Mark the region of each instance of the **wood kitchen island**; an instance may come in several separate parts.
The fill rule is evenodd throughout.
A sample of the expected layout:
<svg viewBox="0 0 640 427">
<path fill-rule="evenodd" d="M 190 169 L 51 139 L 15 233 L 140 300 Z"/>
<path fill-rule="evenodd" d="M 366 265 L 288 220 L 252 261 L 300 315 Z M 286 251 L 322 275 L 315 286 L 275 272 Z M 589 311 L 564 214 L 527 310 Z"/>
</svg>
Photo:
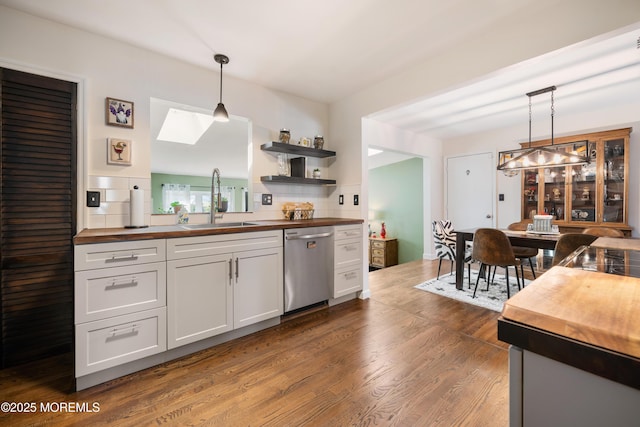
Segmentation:
<svg viewBox="0 0 640 427">
<path fill-rule="evenodd" d="M 618 426 L 637 425 L 640 418 L 640 305 L 639 251 L 589 247 L 575 252 L 574 259 L 552 268 L 505 303 L 498 325 L 498 339 L 510 344 L 510 426 L 580 425 L 585 426 L 614 425 Z"/>
</svg>

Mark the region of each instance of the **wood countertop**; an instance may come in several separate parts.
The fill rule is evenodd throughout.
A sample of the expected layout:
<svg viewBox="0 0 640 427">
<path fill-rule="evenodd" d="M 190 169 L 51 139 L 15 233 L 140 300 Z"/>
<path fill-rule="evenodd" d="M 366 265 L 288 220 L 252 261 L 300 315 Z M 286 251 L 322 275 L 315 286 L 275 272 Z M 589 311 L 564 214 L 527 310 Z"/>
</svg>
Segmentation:
<svg viewBox="0 0 640 427">
<path fill-rule="evenodd" d="M 638 278 L 621 276 L 556 266 L 551 269 L 515 295 L 504 304 L 502 316 L 507 319 L 580 341 L 635 357 L 640 358 L 640 282 Z"/>
<path fill-rule="evenodd" d="M 640 294 L 640 279 L 592 271 L 554 266 L 506 302 L 498 322 L 498 339 L 549 358 L 635 388 L 640 389 Z"/>
<path fill-rule="evenodd" d="M 365 220 L 350 218 L 320 218 L 316 219 L 291 221 L 287 220 L 266 220 L 244 221 L 252 224 L 239 227 L 223 227 L 224 222 L 219 222 L 220 226 L 211 228 L 189 229 L 181 225 L 153 226 L 142 228 L 112 228 L 84 229 L 74 237 L 74 244 L 83 244 L 125 241 L 198 236 L 222 234 L 243 233 L 248 232 L 310 227 L 362 224 Z"/>
<path fill-rule="evenodd" d="M 602 248 L 620 250 L 629 250 L 640 251 L 640 239 L 636 238 L 624 238 L 602 237 L 598 237 L 590 246 L 598 248 Z"/>
</svg>

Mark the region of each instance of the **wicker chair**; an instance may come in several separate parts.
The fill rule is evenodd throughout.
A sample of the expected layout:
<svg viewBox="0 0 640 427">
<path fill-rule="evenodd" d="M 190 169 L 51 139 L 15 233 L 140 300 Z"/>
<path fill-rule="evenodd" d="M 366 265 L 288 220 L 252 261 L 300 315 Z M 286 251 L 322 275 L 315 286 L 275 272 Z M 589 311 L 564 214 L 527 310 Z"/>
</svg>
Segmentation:
<svg viewBox="0 0 640 427">
<path fill-rule="evenodd" d="M 608 227 L 588 227 L 581 232 L 584 234 L 588 234 L 594 236 L 600 237 L 604 237 L 625 238 L 624 233 L 617 229 Z"/>
<path fill-rule="evenodd" d="M 505 272 L 508 298 L 510 298 L 510 289 L 508 267 L 513 266 L 515 270 L 518 289 L 520 289 L 520 280 L 518 267 L 521 265 L 521 261 L 515 257 L 511 244 L 507 236 L 500 230 L 489 228 L 481 228 L 475 231 L 472 255 L 473 259 L 481 263 L 480 270 L 489 267 L 501 267 L 505 268 Z M 480 277 L 480 273 L 477 278 L 473 295 L 474 299 L 476 294 Z"/>
<path fill-rule="evenodd" d="M 556 243 L 552 262 L 552 266 L 555 266 L 577 249 L 582 246 L 590 244 L 597 239 L 597 236 L 581 233 L 567 233 L 561 235 Z"/>
<path fill-rule="evenodd" d="M 447 220 L 440 220 L 438 221 L 433 221 L 432 226 L 436 255 L 439 259 L 437 278 L 438 280 L 439 278 L 442 260 L 445 258 L 449 258 L 451 265 L 451 275 L 453 271 L 453 262 L 455 261 L 456 245 L 456 238 L 451 221 Z M 472 261 L 471 254 L 465 251 L 465 258 L 463 262 L 467 263 L 469 279 L 469 287 L 470 285 L 470 264 Z"/>
</svg>

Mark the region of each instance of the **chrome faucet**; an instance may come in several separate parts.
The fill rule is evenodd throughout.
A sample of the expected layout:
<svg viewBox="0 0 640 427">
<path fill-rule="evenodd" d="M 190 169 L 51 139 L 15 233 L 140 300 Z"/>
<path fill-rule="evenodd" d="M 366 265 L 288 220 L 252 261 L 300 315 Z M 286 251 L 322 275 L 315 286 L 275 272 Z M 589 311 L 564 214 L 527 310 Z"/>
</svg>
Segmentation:
<svg viewBox="0 0 640 427">
<path fill-rule="evenodd" d="M 215 168 L 212 173 L 211 190 L 211 195 L 210 223 L 215 225 L 215 218 L 222 218 L 222 214 L 216 217 L 216 214 L 221 207 L 221 193 L 220 170 L 217 168 Z M 216 182 L 218 189 L 217 193 L 215 192 L 215 188 Z M 217 196 L 215 205 L 214 203 L 214 196 Z M 217 175 L 217 180 L 215 179 Z"/>
</svg>

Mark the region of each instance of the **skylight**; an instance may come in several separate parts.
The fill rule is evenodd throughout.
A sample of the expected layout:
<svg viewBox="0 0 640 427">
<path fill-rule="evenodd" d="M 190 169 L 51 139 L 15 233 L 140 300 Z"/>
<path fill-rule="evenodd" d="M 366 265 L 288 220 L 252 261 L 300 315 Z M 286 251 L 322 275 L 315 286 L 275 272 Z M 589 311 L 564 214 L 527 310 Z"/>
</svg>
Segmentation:
<svg viewBox="0 0 640 427">
<path fill-rule="evenodd" d="M 212 124 L 214 119 L 212 115 L 208 114 L 203 114 L 195 112 L 169 108 L 166 116 L 158 136 L 158 140 L 194 145 Z"/>
</svg>

